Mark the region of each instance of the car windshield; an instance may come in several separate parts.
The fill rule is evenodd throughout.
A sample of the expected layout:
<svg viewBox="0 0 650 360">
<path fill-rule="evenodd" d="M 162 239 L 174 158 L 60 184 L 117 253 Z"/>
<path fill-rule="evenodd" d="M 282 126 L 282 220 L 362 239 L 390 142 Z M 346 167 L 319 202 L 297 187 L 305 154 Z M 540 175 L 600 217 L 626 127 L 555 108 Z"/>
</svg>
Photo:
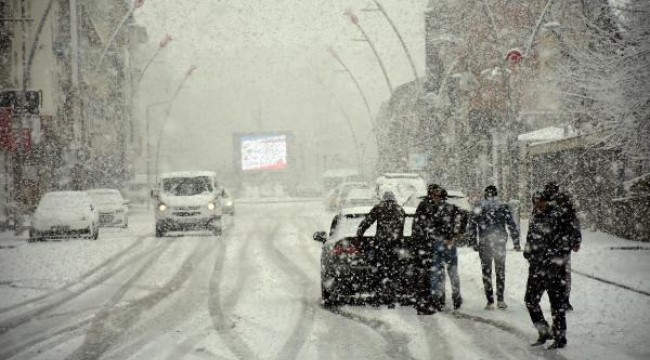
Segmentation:
<svg viewBox="0 0 650 360">
<path fill-rule="evenodd" d="M 38 208 L 42 210 L 74 210 L 83 206 L 88 206 L 88 198 L 81 195 L 71 194 L 46 194 L 42 199 L 39 204 Z"/>
<path fill-rule="evenodd" d="M 166 178 L 162 180 L 163 188 L 163 192 L 176 196 L 191 196 L 211 192 L 213 188 L 209 177 L 205 176 L 201 176 L 197 177 L 184 177 Z"/>
<path fill-rule="evenodd" d="M 120 194 L 115 192 L 100 192 L 90 191 L 88 193 L 93 202 L 97 204 L 122 204 L 123 200 Z"/>
</svg>

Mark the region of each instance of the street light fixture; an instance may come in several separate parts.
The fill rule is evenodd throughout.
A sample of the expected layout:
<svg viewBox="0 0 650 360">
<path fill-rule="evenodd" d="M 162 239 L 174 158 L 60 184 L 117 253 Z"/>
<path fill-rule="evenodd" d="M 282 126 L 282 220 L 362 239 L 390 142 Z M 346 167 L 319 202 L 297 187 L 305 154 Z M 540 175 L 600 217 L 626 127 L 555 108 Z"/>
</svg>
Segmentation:
<svg viewBox="0 0 650 360">
<path fill-rule="evenodd" d="M 393 88 L 387 72 L 383 62 L 376 49 L 374 44 L 368 36 L 364 29 L 361 26 L 358 17 L 350 10 L 346 10 L 344 14 L 348 17 L 352 24 L 358 28 L 362 35 L 364 39 L 369 45 L 380 67 L 387 84 L 390 93 L 393 94 Z"/>
</svg>

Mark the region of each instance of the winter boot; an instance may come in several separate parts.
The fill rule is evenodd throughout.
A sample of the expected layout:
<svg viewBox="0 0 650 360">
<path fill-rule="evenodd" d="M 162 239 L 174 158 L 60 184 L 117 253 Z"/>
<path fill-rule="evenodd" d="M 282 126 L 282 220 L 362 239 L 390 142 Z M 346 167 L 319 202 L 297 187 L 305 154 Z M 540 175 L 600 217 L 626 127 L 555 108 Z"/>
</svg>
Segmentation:
<svg viewBox="0 0 650 360">
<path fill-rule="evenodd" d="M 494 303 L 490 302 L 488 302 L 484 308 L 486 310 L 494 310 Z"/>
<path fill-rule="evenodd" d="M 553 338 L 551 335 L 548 324 L 544 323 L 540 324 L 536 324 L 535 326 L 538 330 L 539 336 L 536 342 L 530 345 L 533 346 L 539 346 L 545 344 L 547 340 L 551 340 Z"/>
<path fill-rule="evenodd" d="M 497 307 L 500 309 L 505 309 L 509 306 L 503 301 L 498 301 L 497 303 Z"/>
<path fill-rule="evenodd" d="M 547 347 L 547 349 L 558 349 L 563 348 L 566 346 L 567 342 L 566 338 L 557 338 L 552 344 Z"/>
</svg>

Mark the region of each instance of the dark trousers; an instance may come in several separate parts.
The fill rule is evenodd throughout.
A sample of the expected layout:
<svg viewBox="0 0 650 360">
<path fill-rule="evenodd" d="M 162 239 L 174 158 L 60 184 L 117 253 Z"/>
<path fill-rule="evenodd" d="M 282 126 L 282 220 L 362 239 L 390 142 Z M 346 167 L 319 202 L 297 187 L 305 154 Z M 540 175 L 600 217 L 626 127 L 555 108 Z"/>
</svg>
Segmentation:
<svg viewBox="0 0 650 360">
<path fill-rule="evenodd" d="M 486 297 L 488 303 L 494 303 L 494 297 L 492 283 L 492 265 L 494 262 L 494 266 L 496 275 L 496 285 L 497 301 L 504 301 L 505 278 L 506 246 L 505 242 L 497 242 L 487 241 L 479 246 L 479 253 L 481 264 L 483 283 Z"/>
<path fill-rule="evenodd" d="M 571 283 L 571 254 L 569 253 L 567 257 L 566 266 L 566 274 L 565 278 L 566 290 L 566 305 L 568 306 L 570 303 Z"/>
<path fill-rule="evenodd" d="M 415 285 L 415 306 L 418 312 L 427 313 L 431 313 L 435 311 L 433 304 L 433 299 L 431 289 L 432 259 L 430 256 L 425 256 L 421 255 L 416 257 L 414 266 L 414 270 L 416 278 Z"/>
<path fill-rule="evenodd" d="M 460 279 L 458 273 L 458 261 L 457 250 L 455 246 L 449 248 L 442 242 L 436 242 L 434 246 L 434 252 L 432 261 L 431 290 L 434 302 L 439 308 L 445 305 L 445 268 L 449 276 L 452 292 L 452 300 L 454 304 L 460 306 L 461 301 L 460 284 Z"/>
<path fill-rule="evenodd" d="M 383 255 L 376 258 L 372 265 L 373 279 L 374 287 L 376 292 L 375 303 L 380 304 L 389 304 L 395 302 L 395 273 L 394 269 L 396 261 L 391 256 L 382 254 Z"/>
<path fill-rule="evenodd" d="M 566 286 L 565 282 L 566 270 L 566 264 L 535 264 L 531 263 L 529 267 L 529 272 L 526 289 L 525 298 L 525 302 L 528 309 L 531 320 L 541 335 L 551 334 L 556 341 L 566 341 L 566 320 L 565 316 Z M 541 297 L 546 290 L 551 305 L 552 327 L 550 328 L 544 317 L 540 304 Z"/>
</svg>

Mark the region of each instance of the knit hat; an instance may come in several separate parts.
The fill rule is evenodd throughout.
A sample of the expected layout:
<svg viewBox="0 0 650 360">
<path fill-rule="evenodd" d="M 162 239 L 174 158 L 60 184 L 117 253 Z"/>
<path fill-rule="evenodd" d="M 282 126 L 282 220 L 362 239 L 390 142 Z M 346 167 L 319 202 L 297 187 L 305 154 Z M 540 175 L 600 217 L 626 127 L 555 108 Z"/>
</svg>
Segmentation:
<svg viewBox="0 0 650 360">
<path fill-rule="evenodd" d="M 429 184 L 427 188 L 427 192 L 429 196 L 430 196 L 434 195 L 439 197 L 442 199 L 446 199 L 447 197 L 447 192 L 444 188 L 437 184 Z"/>
<path fill-rule="evenodd" d="M 386 201 L 395 201 L 396 199 L 395 195 L 392 191 L 388 190 L 383 193 L 382 199 Z"/>
<path fill-rule="evenodd" d="M 497 188 L 493 185 L 490 185 L 486 187 L 484 191 L 484 196 L 486 199 L 493 198 L 497 197 L 498 193 L 498 192 Z"/>
</svg>

